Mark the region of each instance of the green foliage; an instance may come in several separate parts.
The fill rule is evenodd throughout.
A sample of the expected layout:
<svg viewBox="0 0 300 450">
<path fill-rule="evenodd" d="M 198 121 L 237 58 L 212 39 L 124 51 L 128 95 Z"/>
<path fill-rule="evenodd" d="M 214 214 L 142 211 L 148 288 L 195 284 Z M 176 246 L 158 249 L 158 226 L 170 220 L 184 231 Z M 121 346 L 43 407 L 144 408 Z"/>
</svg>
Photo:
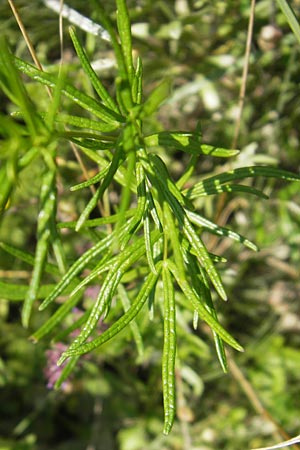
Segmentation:
<svg viewBox="0 0 300 450">
<path fill-rule="evenodd" d="M 3 242 L 0 246 L 5 253 L 33 266 L 29 287 L 4 281 L 0 285 L 0 297 L 14 301 L 24 300 L 22 308 L 22 323 L 26 328 L 39 324 L 30 337 L 36 342 L 48 336 L 57 341 L 63 339 L 69 343 L 57 362 L 64 367 L 55 383 L 56 388 L 63 385 L 83 355 L 98 349 L 114 338 L 116 355 L 125 350 L 119 332 L 134 339 L 139 357 L 147 359 L 147 345 L 152 349 L 161 348 L 162 386 L 164 405 L 164 434 L 168 434 L 174 424 L 176 404 L 176 371 L 181 372 L 182 357 L 180 348 L 182 339 L 193 341 L 192 333 L 185 328 L 185 314 L 194 315 L 194 324 L 197 329 L 199 317 L 210 328 L 219 361 L 224 372 L 228 371 L 225 344 L 239 351 L 244 349 L 226 328 L 217 313 L 216 298 L 227 300 L 227 293 L 220 272 L 226 273 L 224 260 L 211 252 L 206 243 L 205 232 L 236 241 L 254 251 L 258 248 L 250 239 L 207 218 L 205 208 L 201 209 L 208 197 L 225 193 L 251 194 L 263 199 L 268 198 L 260 185 L 240 184 L 240 180 L 259 177 L 298 182 L 300 177 L 289 171 L 250 162 L 247 166 L 208 173 L 198 171 L 199 158 L 240 158 L 238 150 L 221 147 L 205 143 L 198 124 L 193 132 L 161 130 L 155 122 L 159 109 L 170 97 L 170 78 L 166 79 L 151 90 L 144 82 L 144 73 L 141 57 L 133 58 L 130 20 L 125 0 L 117 0 L 116 27 L 97 1 L 94 8 L 109 33 L 117 64 L 114 91 L 107 89 L 92 67 L 88 54 L 74 28 L 70 28 L 70 35 L 82 68 L 90 84 L 89 93 L 84 93 L 61 71 L 42 71 L 10 53 L 6 40 L 1 39 L 0 58 L 0 87 L 14 113 L 3 117 L 0 180 L 0 210 L 4 220 L 14 202 L 14 197 L 24 172 L 37 169 L 39 173 L 39 205 L 36 214 L 36 241 L 34 254 Z M 89 167 L 97 166 L 97 173 L 75 185 L 72 175 L 70 204 L 80 199 L 80 213 L 77 220 L 64 221 L 56 218 L 60 201 L 57 186 L 61 175 L 60 158 L 69 164 L 69 152 L 66 142 L 76 143 Z M 35 87 L 37 82 L 54 90 L 46 113 L 35 98 L 29 96 L 30 82 L 22 80 L 21 73 L 30 78 Z M 154 310 L 161 313 L 163 331 L 157 331 L 159 339 L 147 337 L 146 304 L 150 320 Z M 179 151 L 185 164 L 178 180 L 173 174 L 169 159 Z M 62 231 L 70 229 L 78 243 L 88 241 L 88 247 L 81 245 L 79 258 Z M 132 433 L 141 441 L 130 448 L 141 448 L 148 445 L 144 423 Z M 185 366 L 182 372 L 200 396 L 199 378 Z M 101 287 L 93 302 L 85 302 L 85 289 Z M 195 353 L 207 359 L 207 348 L 197 340 Z M 46 319 L 42 324 L 33 312 L 40 298 L 39 309 Z M 116 193 L 117 203 L 109 205 L 109 193 Z M 255 222 L 256 232 L 265 237 L 264 228 Z M 76 318 L 75 305 L 82 308 L 83 316 Z M 120 441 L 125 449 L 129 439 L 120 434 Z M 104 320 L 108 328 L 99 331 L 99 325 Z M 242 409 L 240 417 L 227 420 L 243 420 L 245 413 Z M 91 199 L 85 192 L 85 188 L 92 188 Z M 154 417 L 152 428 L 157 429 Z"/>
<path fill-rule="evenodd" d="M 291 28 L 294 34 L 297 39 L 299 44 L 300 44 L 300 26 L 295 13 L 293 9 L 286 0 L 277 0 L 277 1 Z"/>
</svg>

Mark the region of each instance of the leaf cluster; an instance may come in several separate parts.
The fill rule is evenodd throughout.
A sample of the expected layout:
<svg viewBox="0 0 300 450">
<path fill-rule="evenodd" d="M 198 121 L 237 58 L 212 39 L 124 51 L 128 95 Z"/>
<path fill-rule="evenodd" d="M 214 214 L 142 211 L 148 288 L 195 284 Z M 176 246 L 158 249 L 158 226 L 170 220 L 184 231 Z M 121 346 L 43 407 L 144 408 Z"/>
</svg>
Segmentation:
<svg viewBox="0 0 300 450">
<path fill-rule="evenodd" d="M 215 306 L 215 296 L 227 301 L 227 295 L 218 267 L 226 260 L 209 252 L 202 237 L 205 232 L 232 239 L 255 251 L 257 246 L 245 237 L 204 217 L 197 208 L 196 202 L 199 198 L 231 192 L 241 192 L 263 198 L 268 197 L 260 190 L 239 181 L 259 176 L 298 182 L 300 177 L 288 171 L 266 166 L 251 166 L 238 168 L 211 176 L 205 176 L 188 186 L 200 156 L 227 158 L 237 156 L 238 151 L 204 143 L 199 126 L 194 132 L 176 131 L 144 132 L 148 118 L 156 113 L 170 93 L 170 83 L 167 79 L 153 89 L 146 99 L 143 94 L 143 65 L 140 58 L 133 58 L 130 20 L 125 0 L 116 0 L 116 26 L 98 2 L 93 2 L 102 24 L 109 34 L 117 65 L 114 94 L 108 91 L 95 72 L 74 28 L 70 28 L 70 36 L 82 67 L 95 92 L 95 96 L 84 93 L 68 81 L 63 69 L 56 75 L 41 70 L 11 54 L 5 40 L 1 39 L 0 58 L 0 88 L 16 109 L 13 115 L 3 117 L 0 180 L 0 210 L 2 215 L 6 214 L 22 171 L 29 168 L 34 161 L 41 160 L 42 174 L 37 222 L 37 242 L 34 256 L 4 243 L 0 244 L 4 251 L 33 266 L 29 289 L 21 288 L 6 282 L 0 284 L 1 295 L 12 300 L 24 299 L 22 310 L 22 324 L 28 328 L 35 300 L 43 299 L 38 309 L 42 310 L 64 297 L 48 320 L 32 336 L 33 341 L 39 341 L 47 335 L 53 335 L 80 302 L 87 286 L 100 284 L 100 290 L 94 302 L 76 322 L 63 333 L 70 336 L 75 329 L 80 330 L 58 362 L 64 366 L 55 387 L 61 386 L 75 366 L 80 356 L 99 348 L 129 326 L 138 349 L 142 353 L 142 341 L 138 325 L 139 315 L 148 303 L 149 314 L 157 304 L 163 313 L 162 381 L 165 416 L 164 433 L 168 434 L 172 427 L 175 415 L 175 377 L 177 342 L 176 335 L 178 330 L 176 292 L 181 292 L 189 309 L 193 311 L 195 328 L 199 319 L 204 320 L 211 330 L 218 358 L 223 370 L 227 371 L 225 343 L 239 351 L 244 350 L 236 340 L 220 323 Z M 70 188 L 75 192 L 91 187 L 93 194 L 76 221 L 58 222 L 56 217 L 59 198 L 57 191 L 59 144 L 62 140 L 74 144 L 86 158 L 98 166 L 97 174 Z M 68 261 L 63 244 L 63 229 L 70 229 L 84 236 L 88 233 L 93 244 L 75 260 Z M 51 92 L 47 114 L 36 109 L 20 76 L 20 72 L 36 82 L 46 86 Z M 181 177 L 176 182 L 161 154 L 161 149 L 178 151 L 188 155 L 189 160 Z M 113 189 L 119 193 L 119 201 L 113 212 L 92 219 L 98 207 L 101 211 L 108 192 Z M 82 115 L 62 112 L 61 103 L 64 97 L 82 110 Z M 99 320 L 114 320 L 104 332 L 97 333 Z M 43 276 L 47 273 L 59 280 L 55 285 L 43 284 Z M 114 316 L 115 301 L 122 303 L 123 314 Z M 55 264 L 48 262 L 50 251 L 54 252 Z"/>
</svg>

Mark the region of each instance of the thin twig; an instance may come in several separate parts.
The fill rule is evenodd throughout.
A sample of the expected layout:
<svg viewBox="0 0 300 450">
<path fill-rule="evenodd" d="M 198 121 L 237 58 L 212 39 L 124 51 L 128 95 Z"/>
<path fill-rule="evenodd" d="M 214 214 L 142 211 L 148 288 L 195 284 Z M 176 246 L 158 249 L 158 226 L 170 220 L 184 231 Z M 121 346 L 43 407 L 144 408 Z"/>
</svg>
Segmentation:
<svg viewBox="0 0 300 450">
<path fill-rule="evenodd" d="M 253 32 L 254 21 L 256 0 L 251 0 L 250 14 L 249 18 L 247 36 L 243 69 L 242 80 L 239 96 L 238 108 L 238 112 L 235 126 L 234 135 L 231 146 L 233 149 L 237 148 L 239 135 L 240 134 L 241 122 L 245 100 L 246 87 L 249 69 L 249 65 Z M 215 222 L 217 222 L 224 207 L 226 200 L 228 194 L 224 193 L 219 196 L 218 201 L 216 207 Z M 212 237 L 212 247 L 217 243 L 217 237 Z M 226 223 L 219 222 L 219 225 L 224 226 Z"/>
<path fill-rule="evenodd" d="M 25 28 L 18 11 L 12 0 L 8 0 L 8 2 L 12 10 L 14 16 L 22 34 L 35 65 L 39 68 L 39 70 L 43 71 L 43 68 L 37 56 L 35 51 L 31 40 Z M 51 90 L 47 85 L 46 88 L 48 94 L 51 99 L 52 97 Z"/>
<path fill-rule="evenodd" d="M 232 148 L 236 148 L 240 132 L 241 122 L 243 111 L 245 99 L 246 88 L 249 68 L 250 55 L 251 51 L 251 46 L 253 34 L 254 19 L 255 13 L 255 8 L 256 0 L 251 0 L 251 4 L 248 28 L 246 45 L 244 61 L 242 79 L 239 96 L 238 113 L 235 127 L 234 136 L 232 143 Z"/>
<path fill-rule="evenodd" d="M 256 392 L 251 384 L 247 379 L 241 370 L 229 354 L 228 356 L 228 361 L 230 372 L 242 389 L 252 405 L 255 411 L 274 426 L 277 434 L 280 439 L 290 440 L 290 437 L 280 425 L 276 421 L 263 405 Z M 299 446 L 294 444 L 292 448 L 295 450 L 300 450 Z"/>
</svg>

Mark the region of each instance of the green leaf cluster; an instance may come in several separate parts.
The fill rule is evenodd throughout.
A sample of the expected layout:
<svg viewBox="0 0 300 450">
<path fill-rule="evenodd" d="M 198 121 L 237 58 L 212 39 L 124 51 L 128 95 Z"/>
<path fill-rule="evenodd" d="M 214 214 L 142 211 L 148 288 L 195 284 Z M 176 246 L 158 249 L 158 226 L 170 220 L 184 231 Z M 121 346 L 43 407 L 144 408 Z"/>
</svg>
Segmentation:
<svg viewBox="0 0 300 450">
<path fill-rule="evenodd" d="M 222 370 L 227 371 L 225 343 L 239 351 L 244 351 L 242 347 L 219 321 L 215 304 L 215 296 L 227 301 L 227 294 L 219 271 L 220 258 L 207 250 L 202 234 L 207 232 L 232 239 L 255 251 L 257 246 L 245 237 L 206 218 L 196 209 L 196 199 L 224 193 L 241 192 L 267 198 L 263 191 L 238 181 L 259 176 L 292 181 L 300 181 L 300 176 L 277 168 L 264 166 L 244 167 L 206 177 L 187 187 L 200 156 L 228 158 L 238 155 L 238 150 L 218 147 L 204 143 L 200 132 L 164 131 L 149 134 L 144 131 L 149 116 L 155 113 L 170 93 L 170 81 L 165 79 L 145 100 L 143 94 L 143 66 L 140 58 L 133 59 L 130 20 L 125 0 L 116 0 L 117 18 L 115 27 L 99 2 L 95 2 L 95 9 L 109 34 L 117 63 L 117 71 L 114 94 L 108 91 L 95 72 L 74 28 L 70 28 L 70 35 L 82 67 L 94 90 L 95 98 L 81 91 L 66 81 L 63 71 L 56 76 L 38 69 L 11 54 L 3 38 L 0 50 L 0 87 L 9 100 L 16 106 L 15 116 L 5 117 L 7 134 L 1 151 L 0 188 L 0 211 L 3 216 L 9 207 L 20 173 L 37 159 L 42 161 L 42 172 L 36 235 L 37 241 L 34 256 L 3 243 L 1 249 L 34 266 L 28 289 L 7 283 L 0 283 L 0 295 L 15 301 L 24 299 L 22 310 L 22 324 L 28 328 L 35 300 L 42 299 L 39 309 L 44 310 L 57 301 L 57 307 L 52 315 L 31 337 L 35 342 L 55 332 L 81 301 L 85 288 L 90 285 L 100 285 L 100 290 L 95 301 L 75 324 L 80 330 L 60 359 L 59 364 L 67 362 L 56 385 L 60 386 L 70 373 L 80 356 L 97 349 L 129 326 L 139 352 L 143 352 L 142 338 L 138 326 L 139 314 L 145 313 L 147 303 L 150 313 L 155 304 L 161 305 L 163 320 L 162 378 L 165 415 L 164 434 L 170 433 L 175 417 L 176 332 L 179 325 L 176 319 L 176 291 L 180 291 L 187 301 L 188 308 L 210 327 Z M 91 187 L 94 193 L 76 221 L 58 223 L 57 218 L 58 143 L 62 140 L 74 143 L 86 157 L 99 167 L 96 175 L 72 187 L 73 192 Z M 68 261 L 64 250 L 62 231 L 66 227 L 77 233 L 88 234 L 92 237 L 92 246 L 73 261 Z M 27 92 L 20 73 L 52 90 L 48 114 L 43 114 L 36 110 Z M 175 181 L 161 154 L 161 147 L 187 153 L 189 161 L 180 179 Z M 119 193 L 119 202 L 112 214 L 97 218 L 90 217 L 99 206 L 103 204 L 110 188 Z M 72 102 L 76 111 L 81 107 L 82 115 L 68 114 L 60 110 L 63 97 Z M 109 318 L 113 322 L 102 334 L 97 334 L 98 322 Z M 46 273 L 59 279 L 55 285 L 44 284 L 43 278 Z M 115 301 L 122 303 L 123 314 L 114 317 Z M 51 249 L 55 259 L 55 265 L 48 262 Z M 71 334 L 75 325 L 66 330 Z"/>
</svg>

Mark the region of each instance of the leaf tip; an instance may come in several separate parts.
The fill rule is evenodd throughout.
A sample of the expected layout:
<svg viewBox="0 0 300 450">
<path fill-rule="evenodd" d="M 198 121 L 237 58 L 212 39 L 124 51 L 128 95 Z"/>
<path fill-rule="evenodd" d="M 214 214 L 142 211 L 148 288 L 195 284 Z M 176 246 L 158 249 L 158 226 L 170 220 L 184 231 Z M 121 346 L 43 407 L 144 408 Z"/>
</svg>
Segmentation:
<svg viewBox="0 0 300 450">
<path fill-rule="evenodd" d="M 25 302 L 21 315 L 21 322 L 23 327 L 27 329 L 29 327 L 29 323 L 30 317 L 31 308 L 28 308 L 28 304 L 27 306 Z"/>
<path fill-rule="evenodd" d="M 57 362 L 57 365 L 58 367 L 62 365 L 66 360 L 69 356 L 68 355 L 65 351 L 61 356 Z"/>
<path fill-rule="evenodd" d="M 224 301 L 228 301 L 228 298 L 226 293 L 224 289 L 223 288 L 219 290 L 219 294 L 220 294 L 222 300 Z"/>
<path fill-rule="evenodd" d="M 48 299 L 46 299 L 39 305 L 38 309 L 39 311 L 43 311 L 48 305 L 48 301 L 45 301 Z"/>
<path fill-rule="evenodd" d="M 75 227 L 75 232 L 79 232 L 83 224 L 83 222 L 79 219 Z"/>
<path fill-rule="evenodd" d="M 172 428 L 172 425 L 174 424 L 172 424 L 168 422 L 169 423 L 165 423 L 163 431 L 163 433 L 166 437 L 169 434 Z"/>
<path fill-rule="evenodd" d="M 38 343 L 38 339 L 36 338 L 34 334 L 30 336 L 29 337 L 29 342 L 30 340 L 33 344 L 37 344 Z"/>
</svg>

